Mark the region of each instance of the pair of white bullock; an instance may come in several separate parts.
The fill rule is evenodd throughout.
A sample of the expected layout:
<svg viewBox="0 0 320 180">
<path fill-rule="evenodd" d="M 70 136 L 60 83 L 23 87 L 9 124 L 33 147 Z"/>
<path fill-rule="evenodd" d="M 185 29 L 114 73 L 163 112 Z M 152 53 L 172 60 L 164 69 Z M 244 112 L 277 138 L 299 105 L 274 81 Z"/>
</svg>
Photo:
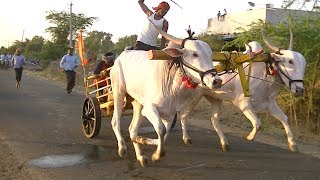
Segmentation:
<svg viewBox="0 0 320 180">
<path fill-rule="evenodd" d="M 157 149 L 152 156 L 152 161 L 158 161 L 161 157 L 165 155 L 164 146 L 165 139 L 169 134 L 169 130 L 172 124 L 175 114 L 182 112 L 183 138 L 185 142 L 190 142 L 186 127 L 186 115 L 196 104 L 203 95 L 211 102 L 213 109 L 213 114 L 212 123 L 220 137 L 222 146 L 227 147 L 228 143 L 218 125 L 218 117 L 224 97 L 215 93 L 214 89 L 221 87 L 222 81 L 214 69 L 212 61 L 212 52 L 208 44 L 200 40 L 184 39 L 186 40 L 176 38 L 158 29 L 161 35 L 171 42 L 183 48 L 177 48 L 173 46 L 168 46 L 164 51 L 171 56 L 176 58 L 173 65 L 173 61 L 159 60 L 148 60 L 146 51 L 124 51 L 116 60 L 110 74 L 114 99 L 114 111 L 111 123 L 118 142 L 118 153 L 120 157 L 125 156 L 127 148 L 120 131 L 120 120 L 124 98 L 127 93 L 134 99 L 133 103 L 133 118 L 129 127 L 130 137 L 133 143 L 135 150 L 137 159 L 143 167 L 147 165 L 147 158 L 141 151 L 140 144 L 157 145 Z M 239 106 L 248 118 L 252 121 L 254 128 L 253 132 L 248 136 L 249 140 L 253 138 L 261 123 L 254 113 L 253 108 L 260 106 L 269 107 L 269 111 L 284 123 L 290 145 L 295 146 L 286 116 L 276 104 L 275 100 L 276 91 L 271 94 L 258 84 L 265 84 L 265 82 L 257 82 L 251 79 L 250 86 L 252 97 L 258 97 L 252 103 L 248 97 L 244 97 L 237 78 L 222 87 L 227 92 L 232 94 L 228 100 L 233 101 L 235 105 Z M 272 55 L 276 60 L 278 68 L 282 69 L 280 76 L 284 81 L 295 93 L 303 91 L 303 85 L 300 81 L 303 77 L 305 64 L 305 60 L 301 54 L 288 50 L 280 50 L 281 55 L 275 54 Z M 159 138 L 154 139 L 138 136 L 138 130 L 142 120 L 142 116 L 146 117 L 153 126 Z M 207 88 L 189 89 L 186 84 L 199 83 Z M 265 66 L 256 64 L 254 68 L 259 68 L 252 76 L 257 76 Z M 268 104 L 276 105 L 272 110 Z M 223 82 L 229 78 L 222 76 Z M 265 103 L 256 106 L 255 102 Z M 186 106 L 189 102 L 193 106 Z M 300 73 L 295 72 L 301 69 Z M 274 86 L 266 84 L 269 87 Z"/>
</svg>

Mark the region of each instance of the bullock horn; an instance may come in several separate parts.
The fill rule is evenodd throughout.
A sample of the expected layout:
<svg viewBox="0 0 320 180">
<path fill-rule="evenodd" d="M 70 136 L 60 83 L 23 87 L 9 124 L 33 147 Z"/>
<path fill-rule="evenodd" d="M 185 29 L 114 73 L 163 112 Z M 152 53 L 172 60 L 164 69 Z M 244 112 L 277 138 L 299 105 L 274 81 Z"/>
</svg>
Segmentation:
<svg viewBox="0 0 320 180">
<path fill-rule="evenodd" d="M 149 19 L 148 19 L 150 22 L 163 37 L 168 40 L 178 45 L 182 46 L 183 40 L 184 39 L 180 39 L 170 35 L 164 31 L 160 29 Z"/>
<path fill-rule="evenodd" d="M 279 48 L 275 46 L 271 45 L 271 44 L 265 34 L 265 29 L 263 28 L 261 28 L 261 34 L 264 41 L 267 46 L 274 52 L 278 52 L 279 50 Z"/>
<path fill-rule="evenodd" d="M 291 29 L 289 29 L 290 31 L 290 39 L 289 48 L 287 49 L 292 50 L 293 50 L 293 34 Z"/>
</svg>

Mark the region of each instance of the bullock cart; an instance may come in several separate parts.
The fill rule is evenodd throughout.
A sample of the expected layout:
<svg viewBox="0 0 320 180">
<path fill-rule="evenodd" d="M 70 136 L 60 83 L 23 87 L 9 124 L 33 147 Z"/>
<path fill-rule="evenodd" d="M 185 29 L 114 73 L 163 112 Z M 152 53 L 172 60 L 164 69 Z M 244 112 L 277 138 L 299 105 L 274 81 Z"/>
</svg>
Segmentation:
<svg viewBox="0 0 320 180">
<path fill-rule="evenodd" d="M 89 75 L 84 78 L 85 88 L 85 93 L 86 97 L 83 104 L 82 109 L 82 123 L 83 131 L 86 137 L 92 138 L 98 135 L 100 130 L 102 117 L 112 117 L 113 111 L 113 97 L 111 87 L 111 83 L 110 78 L 108 75 L 111 68 L 109 68 L 102 71 L 97 75 Z M 126 98 L 124 102 L 123 110 L 131 109 L 131 106 L 127 106 Z M 100 77 L 106 77 L 102 80 L 96 80 Z M 100 85 L 103 84 L 103 86 Z"/>
<path fill-rule="evenodd" d="M 86 137 L 92 138 L 98 135 L 101 127 L 101 121 L 102 117 L 112 117 L 113 113 L 113 98 L 110 78 L 108 75 L 111 68 L 101 71 L 99 75 L 89 75 L 84 78 L 85 88 L 85 93 L 86 97 L 83 104 L 82 111 L 82 123 L 83 131 Z M 241 52 L 213 52 L 212 60 L 216 62 L 221 62 L 215 66 L 216 70 L 220 73 L 227 73 L 237 71 L 240 77 L 240 78 L 244 93 L 246 96 L 250 96 L 249 88 L 250 74 L 251 70 L 251 66 L 253 62 L 269 62 L 269 54 L 251 54 L 253 53 L 244 54 Z M 167 55 L 164 51 L 158 50 L 149 50 L 149 60 L 173 60 L 175 59 Z M 132 109 L 132 107 L 128 105 L 126 99 L 124 100 L 123 111 Z M 249 70 L 248 74 L 245 73 L 243 63 L 249 62 Z M 97 77 L 104 77 L 106 78 L 97 82 Z M 133 113 L 128 111 L 128 112 L 123 114 L 131 115 Z M 99 86 L 102 82 L 105 86 Z"/>
</svg>

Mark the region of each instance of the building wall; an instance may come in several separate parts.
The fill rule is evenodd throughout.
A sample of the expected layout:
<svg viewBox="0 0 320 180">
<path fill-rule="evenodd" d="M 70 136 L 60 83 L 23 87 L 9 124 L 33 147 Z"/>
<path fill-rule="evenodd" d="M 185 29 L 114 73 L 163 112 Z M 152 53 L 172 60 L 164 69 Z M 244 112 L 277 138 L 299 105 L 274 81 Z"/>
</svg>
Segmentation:
<svg viewBox="0 0 320 180">
<path fill-rule="evenodd" d="M 254 9 L 239 13 L 231 14 L 226 15 L 223 21 L 218 21 L 217 17 L 208 19 L 208 24 L 207 31 L 213 34 L 231 34 L 238 33 L 244 30 L 249 30 L 249 25 L 253 22 L 258 22 L 260 19 L 269 23 L 276 24 L 287 21 L 289 15 L 293 17 L 293 19 L 298 19 L 302 17 L 311 16 L 315 16 L 320 17 L 320 12 L 313 12 L 297 10 L 280 9 L 274 8 L 260 8 L 258 9 Z"/>
</svg>

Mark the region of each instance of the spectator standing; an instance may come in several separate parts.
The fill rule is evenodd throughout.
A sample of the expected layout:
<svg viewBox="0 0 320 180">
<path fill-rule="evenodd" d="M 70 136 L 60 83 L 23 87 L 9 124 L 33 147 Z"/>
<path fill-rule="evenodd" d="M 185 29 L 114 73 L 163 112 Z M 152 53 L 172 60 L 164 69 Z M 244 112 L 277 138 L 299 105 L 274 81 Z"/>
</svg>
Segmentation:
<svg viewBox="0 0 320 180">
<path fill-rule="evenodd" d="M 76 74 L 75 69 L 79 66 L 79 62 L 77 57 L 74 54 L 74 50 L 73 48 L 69 48 L 68 50 L 68 54 L 64 55 L 61 60 L 60 63 L 60 67 L 64 69 L 64 73 L 66 74 L 67 84 L 66 90 L 67 94 L 69 94 L 71 93 L 73 88 L 75 85 Z"/>
<path fill-rule="evenodd" d="M 220 21 L 221 12 L 219 10 L 217 14 L 218 21 Z"/>
<path fill-rule="evenodd" d="M 222 22 L 224 20 L 226 15 L 227 15 L 227 12 L 225 8 L 224 10 L 224 14 L 222 14 L 220 19 L 221 19 Z"/>
<path fill-rule="evenodd" d="M 11 62 L 12 62 L 15 73 L 16 79 L 16 87 L 19 88 L 20 88 L 20 82 L 22 77 L 23 65 L 27 64 L 26 63 L 26 60 L 24 56 L 21 53 L 21 49 L 18 48 L 15 52 L 15 53 L 12 58 Z"/>
</svg>

